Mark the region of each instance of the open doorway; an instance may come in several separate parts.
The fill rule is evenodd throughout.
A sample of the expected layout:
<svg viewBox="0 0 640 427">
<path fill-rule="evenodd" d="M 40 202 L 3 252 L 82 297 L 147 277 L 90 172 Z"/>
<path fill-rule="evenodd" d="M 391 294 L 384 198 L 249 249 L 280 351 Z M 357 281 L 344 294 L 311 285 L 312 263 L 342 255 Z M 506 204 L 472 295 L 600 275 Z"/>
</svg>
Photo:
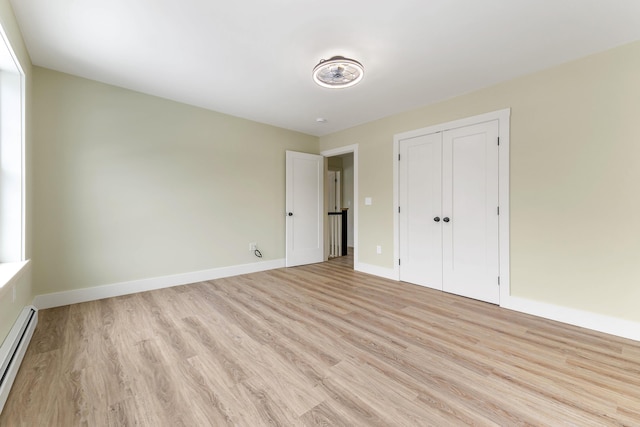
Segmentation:
<svg viewBox="0 0 640 427">
<path fill-rule="evenodd" d="M 357 237 L 358 233 L 357 224 L 358 207 L 357 202 L 357 161 L 358 157 L 357 145 L 331 150 L 320 153 L 325 157 L 325 174 L 326 178 L 325 193 L 325 203 L 327 214 L 325 225 L 325 259 L 343 263 L 347 262 L 354 268 L 357 264 Z M 332 222 L 342 222 L 342 226 L 332 226 Z M 339 243 L 336 239 L 341 239 L 343 243 Z"/>
</svg>

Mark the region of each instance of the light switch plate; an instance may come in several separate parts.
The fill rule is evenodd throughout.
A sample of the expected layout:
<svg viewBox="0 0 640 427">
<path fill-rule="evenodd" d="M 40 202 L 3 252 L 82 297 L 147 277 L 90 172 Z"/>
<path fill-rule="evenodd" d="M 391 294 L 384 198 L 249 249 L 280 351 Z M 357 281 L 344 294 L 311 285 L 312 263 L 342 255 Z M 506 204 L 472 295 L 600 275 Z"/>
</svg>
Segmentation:
<svg viewBox="0 0 640 427">
<path fill-rule="evenodd" d="M 365 197 L 365 205 L 372 205 L 372 198 L 370 197 Z"/>
</svg>

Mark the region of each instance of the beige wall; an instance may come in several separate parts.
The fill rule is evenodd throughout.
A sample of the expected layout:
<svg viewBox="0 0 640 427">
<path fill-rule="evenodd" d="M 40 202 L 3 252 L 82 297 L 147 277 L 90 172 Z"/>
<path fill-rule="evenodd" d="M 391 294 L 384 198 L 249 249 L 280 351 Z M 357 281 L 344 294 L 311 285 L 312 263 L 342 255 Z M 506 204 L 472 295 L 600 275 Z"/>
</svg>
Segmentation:
<svg viewBox="0 0 640 427">
<path fill-rule="evenodd" d="M 285 149 L 318 153 L 317 138 L 79 78 L 34 66 L 35 156 L 35 181 L 37 208 L 35 219 L 34 285 L 37 294 L 41 294 L 250 263 L 260 261 L 249 250 L 249 242 L 257 242 L 265 260 L 282 259 L 285 254 Z"/>
<path fill-rule="evenodd" d="M 631 44 L 443 102 L 373 122 L 321 138 L 320 150 L 359 143 L 359 246 L 360 262 L 392 269 L 393 225 L 392 150 L 394 134 L 483 113 L 511 107 L 511 287 L 512 295 L 634 321 L 640 321 L 640 189 L 640 42 Z M 364 197 L 373 197 L 373 206 L 364 206 Z M 377 244 L 383 245 L 383 253 L 377 256 L 374 249 Z"/>
<path fill-rule="evenodd" d="M 31 127 L 30 123 L 31 113 L 31 63 L 10 4 L 8 0 L 0 0 L 0 21 L 4 30 L 25 74 L 26 103 L 25 108 L 27 119 L 25 137 L 25 194 L 26 198 L 25 251 L 27 259 L 31 257 L 32 247 L 32 207 L 31 160 Z M 30 304 L 33 298 L 30 268 L 28 265 L 27 270 L 13 284 L 16 288 L 16 298 L 13 302 L 13 291 L 0 292 L 0 331 L 0 344 L 4 339 L 24 306 Z"/>
</svg>

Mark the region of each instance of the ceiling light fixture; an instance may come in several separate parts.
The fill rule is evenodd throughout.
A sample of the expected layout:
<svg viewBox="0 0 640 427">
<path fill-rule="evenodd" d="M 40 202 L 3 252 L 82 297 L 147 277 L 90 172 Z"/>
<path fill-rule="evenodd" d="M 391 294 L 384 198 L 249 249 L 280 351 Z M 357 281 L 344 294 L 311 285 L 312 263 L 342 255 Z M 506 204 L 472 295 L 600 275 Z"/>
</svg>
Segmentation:
<svg viewBox="0 0 640 427">
<path fill-rule="evenodd" d="M 319 85 L 328 88 L 344 88 L 353 86 L 362 80 L 364 73 L 364 68 L 358 61 L 340 56 L 335 56 L 327 60 L 322 60 L 313 68 L 313 79 Z"/>
</svg>

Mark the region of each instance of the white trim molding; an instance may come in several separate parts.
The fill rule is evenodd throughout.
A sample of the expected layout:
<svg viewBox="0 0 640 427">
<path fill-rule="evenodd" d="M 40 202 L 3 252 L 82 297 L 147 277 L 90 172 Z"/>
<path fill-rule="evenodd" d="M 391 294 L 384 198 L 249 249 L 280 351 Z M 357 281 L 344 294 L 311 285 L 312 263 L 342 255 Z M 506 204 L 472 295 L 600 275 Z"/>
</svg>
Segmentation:
<svg viewBox="0 0 640 427">
<path fill-rule="evenodd" d="M 501 307 L 512 310 L 584 328 L 633 340 L 640 341 L 640 323 L 586 311 L 551 304 L 527 299 L 519 297 L 510 296 L 506 301 L 501 300 Z"/>
<path fill-rule="evenodd" d="M 225 267 L 173 275 L 118 283 L 86 288 L 39 295 L 34 298 L 33 305 L 40 309 L 50 308 L 136 293 L 205 281 L 280 268 L 285 266 L 285 259 L 275 260 Z"/>
<path fill-rule="evenodd" d="M 25 261 L 16 262 L 8 263 L 0 263 L 0 297 L 4 296 L 12 287 L 22 276 L 27 269 L 27 267 L 30 263 L 30 259 Z"/>
<path fill-rule="evenodd" d="M 286 267 L 284 259 L 268 261 L 213 269 L 161 277 L 138 280 L 94 287 L 39 295 L 34 298 L 33 305 L 39 309 L 43 309 L 90 301 L 199 282 Z M 519 297 L 509 296 L 501 301 L 501 307 L 512 310 L 625 338 L 640 341 L 640 323 L 570 308 L 526 299 Z M 355 271 L 393 280 L 397 280 L 394 269 L 377 266 L 364 263 L 358 263 L 353 265 Z"/>
</svg>

